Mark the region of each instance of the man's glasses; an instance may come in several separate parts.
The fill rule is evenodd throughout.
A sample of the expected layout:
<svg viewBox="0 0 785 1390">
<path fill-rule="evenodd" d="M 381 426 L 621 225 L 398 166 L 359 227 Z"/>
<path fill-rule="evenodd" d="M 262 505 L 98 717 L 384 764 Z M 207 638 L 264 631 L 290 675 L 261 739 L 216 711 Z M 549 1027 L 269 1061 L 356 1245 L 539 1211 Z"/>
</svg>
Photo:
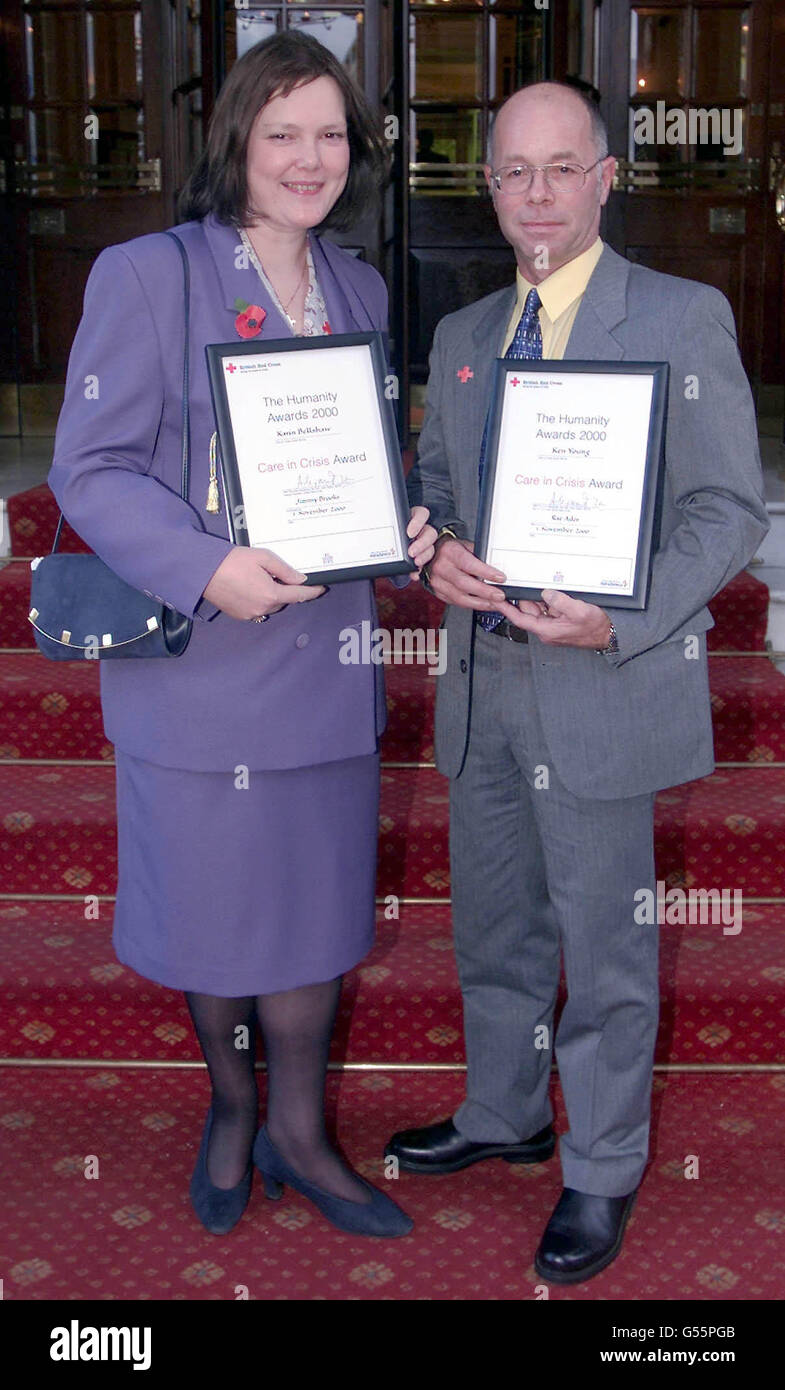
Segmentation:
<svg viewBox="0 0 785 1390">
<path fill-rule="evenodd" d="M 536 172 L 542 172 L 547 185 L 552 191 L 565 193 L 576 192 L 584 187 L 587 174 L 603 160 L 598 158 L 594 164 L 586 168 L 577 164 L 565 163 L 555 163 L 535 167 L 523 165 L 505 167 L 491 173 L 491 179 L 496 189 L 508 195 L 516 195 L 528 192 Z"/>
</svg>

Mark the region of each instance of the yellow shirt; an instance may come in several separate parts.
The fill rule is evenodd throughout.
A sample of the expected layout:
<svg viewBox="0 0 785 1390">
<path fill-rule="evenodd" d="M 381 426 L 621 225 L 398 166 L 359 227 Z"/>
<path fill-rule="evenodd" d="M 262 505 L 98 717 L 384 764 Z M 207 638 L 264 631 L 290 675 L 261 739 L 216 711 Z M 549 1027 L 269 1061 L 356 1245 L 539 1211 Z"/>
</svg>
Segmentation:
<svg viewBox="0 0 785 1390">
<path fill-rule="evenodd" d="M 590 248 L 556 270 L 537 286 L 541 304 L 538 315 L 542 334 L 543 358 L 562 359 L 567 342 L 585 289 L 603 250 L 603 241 L 598 237 Z M 517 301 L 510 319 L 500 355 L 504 356 L 512 341 L 529 292 L 534 287 L 517 270 Z"/>
</svg>

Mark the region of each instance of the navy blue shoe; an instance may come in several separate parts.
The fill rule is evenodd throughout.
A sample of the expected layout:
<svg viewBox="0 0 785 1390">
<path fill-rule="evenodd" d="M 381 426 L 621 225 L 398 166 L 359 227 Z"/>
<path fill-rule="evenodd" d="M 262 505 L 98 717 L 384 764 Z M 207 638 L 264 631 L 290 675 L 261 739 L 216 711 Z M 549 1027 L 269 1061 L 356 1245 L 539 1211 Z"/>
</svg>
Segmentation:
<svg viewBox="0 0 785 1390">
<path fill-rule="evenodd" d="M 258 1133 L 253 1150 L 253 1160 L 263 1176 L 265 1196 L 277 1200 L 282 1194 L 284 1184 L 288 1184 L 311 1201 L 328 1221 L 341 1230 L 351 1234 L 387 1237 L 406 1236 L 413 1228 L 413 1222 L 392 1199 L 357 1174 L 356 1179 L 373 1195 L 370 1203 L 353 1202 L 328 1193 L 300 1176 L 291 1168 L 273 1144 L 264 1125 Z"/>
<path fill-rule="evenodd" d="M 196 1165 L 190 1183 L 190 1196 L 195 1212 L 207 1230 L 216 1235 L 226 1234 L 237 1224 L 247 1205 L 250 1195 L 253 1170 L 250 1161 L 245 1174 L 237 1185 L 229 1189 L 217 1188 L 210 1180 L 207 1168 L 207 1154 L 213 1116 L 212 1104 L 208 1112 Z"/>
</svg>

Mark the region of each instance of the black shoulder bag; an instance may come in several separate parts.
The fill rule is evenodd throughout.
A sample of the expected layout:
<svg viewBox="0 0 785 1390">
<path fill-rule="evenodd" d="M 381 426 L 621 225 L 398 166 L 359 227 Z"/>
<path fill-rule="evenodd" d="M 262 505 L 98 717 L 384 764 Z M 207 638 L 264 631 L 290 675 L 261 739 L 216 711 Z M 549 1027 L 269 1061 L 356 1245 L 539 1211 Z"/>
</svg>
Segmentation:
<svg viewBox="0 0 785 1390">
<path fill-rule="evenodd" d="M 33 627 L 38 649 L 52 660 L 174 657 L 182 655 L 190 639 L 193 620 L 144 594 L 121 579 L 96 554 L 56 553 L 64 521 L 61 511 L 50 555 L 32 560 L 31 606 L 28 617 Z M 189 422 L 189 351 L 190 279 L 188 257 L 182 241 L 172 232 L 164 233 L 176 242 L 182 260 L 184 287 L 184 323 L 182 449 L 181 495 L 186 502 L 189 495 L 190 437 Z"/>
</svg>

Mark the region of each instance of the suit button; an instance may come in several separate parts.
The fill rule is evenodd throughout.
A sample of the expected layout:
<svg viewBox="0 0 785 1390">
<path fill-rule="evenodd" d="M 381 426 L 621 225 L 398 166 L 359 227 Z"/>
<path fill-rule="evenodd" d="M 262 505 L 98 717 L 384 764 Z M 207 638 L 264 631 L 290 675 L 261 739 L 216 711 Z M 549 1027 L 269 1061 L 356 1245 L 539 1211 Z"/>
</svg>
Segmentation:
<svg viewBox="0 0 785 1390">
<path fill-rule="evenodd" d="M 465 674 L 468 669 L 467 663 L 465 659 L 461 659 L 459 665 L 460 671 Z"/>
<path fill-rule="evenodd" d="M 295 643 L 297 648 L 302 649 L 307 646 L 310 640 L 309 634 L 305 633 L 302 633 L 297 636 Z"/>
</svg>

